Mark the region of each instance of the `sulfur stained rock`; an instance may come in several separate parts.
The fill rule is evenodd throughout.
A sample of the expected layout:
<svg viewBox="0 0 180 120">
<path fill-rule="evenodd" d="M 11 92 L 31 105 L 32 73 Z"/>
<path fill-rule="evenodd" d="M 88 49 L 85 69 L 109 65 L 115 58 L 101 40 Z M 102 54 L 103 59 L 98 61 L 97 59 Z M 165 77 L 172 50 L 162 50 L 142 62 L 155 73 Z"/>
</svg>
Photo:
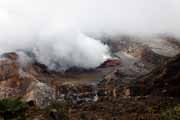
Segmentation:
<svg viewBox="0 0 180 120">
<path fill-rule="evenodd" d="M 13 53 L 8 53 L 10 54 L 5 54 L 1 56 L 0 61 L 0 97 L 1 99 L 6 98 L 19 97 L 21 93 L 18 87 L 20 86 L 21 80 L 19 74 L 19 67 L 16 60 L 17 60 L 18 57 L 17 54 Z"/>
<path fill-rule="evenodd" d="M 13 77 L 17 77 L 19 73 L 18 72 L 18 68 L 19 70 L 18 66 L 19 67 L 17 63 L 16 62 L 16 61 L 9 59 L 2 58 L 1 60 L 0 58 L 0 81 L 6 80 L 12 78 Z"/>
<path fill-rule="evenodd" d="M 37 78 L 41 75 L 40 72 L 40 67 L 32 64 L 33 65 L 27 65 L 26 68 L 22 68 L 18 60 L 18 54 L 14 53 L 7 53 L 3 55 L 2 55 L 0 59 L 0 97 L 1 99 L 6 98 L 15 98 L 20 97 L 25 99 L 23 100 L 31 101 L 29 100 L 35 101 L 38 106 L 43 107 L 47 106 L 51 100 L 52 101 L 54 99 L 53 94 L 53 90 L 45 83 L 38 81 Z"/>
</svg>

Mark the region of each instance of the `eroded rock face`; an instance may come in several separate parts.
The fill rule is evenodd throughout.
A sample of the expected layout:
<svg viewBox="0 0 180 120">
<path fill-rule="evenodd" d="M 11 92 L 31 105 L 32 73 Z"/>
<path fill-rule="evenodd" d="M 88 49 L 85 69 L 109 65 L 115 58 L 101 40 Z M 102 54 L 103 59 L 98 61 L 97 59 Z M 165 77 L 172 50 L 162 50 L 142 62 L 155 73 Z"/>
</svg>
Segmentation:
<svg viewBox="0 0 180 120">
<path fill-rule="evenodd" d="M 5 54 L 1 57 L 0 62 L 0 81 L 7 80 L 12 78 L 19 77 L 18 72 L 19 67 L 16 61 L 17 59 L 17 55 L 14 53 L 8 53 L 10 54 Z"/>
<path fill-rule="evenodd" d="M 8 98 L 15 98 L 20 97 L 20 90 L 15 88 L 5 87 L 1 86 L 0 91 L 0 97 L 1 99 Z"/>
<path fill-rule="evenodd" d="M 16 97 L 20 95 L 20 91 L 18 87 L 19 87 L 21 79 L 20 78 L 18 70 L 19 68 L 18 64 L 16 63 L 17 57 L 18 56 L 14 53 L 10 53 L 8 54 L 4 54 L 0 59 L 0 98 L 3 98 Z"/>
<path fill-rule="evenodd" d="M 144 92 L 144 94 L 158 95 L 162 95 L 176 97 L 180 97 L 180 91 L 179 93 L 180 87 L 180 54 L 166 62 L 157 68 L 155 68 L 152 72 L 141 77 L 137 79 L 137 88 Z"/>
<path fill-rule="evenodd" d="M 0 97 L 1 99 L 6 98 L 18 98 L 16 97 L 25 98 L 23 99 L 27 101 L 31 100 L 37 102 L 35 103 L 41 107 L 43 107 L 49 104 L 49 102 L 53 100 L 54 99 L 53 95 L 53 91 L 52 88 L 48 87 L 46 84 L 39 81 L 36 75 L 40 73 L 37 72 L 40 72 L 37 66 L 36 67 L 32 65 L 27 65 L 26 68 L 22 68 L 18 60 L 18 55 L 15 53 L 7 53 L 3 55 L 2 55 L 0 59 Z"/>
<path fill-rule="evenodd" d="M 148 67 L 149 70 L 149 65 L 153 67 L 155 67 L 163 63 L 168 59 L 173 57 L 180 53 L 180 39 L 172 36 L 162 34 L 164 35 L 160 36 L 152 37 L 139 38 L 135 36 L 117 36 L 110 38 L 110 40 L 108 42 L 109 45 L 114 54 L 120 58 L 123 65 L 124 62 L 127 65 L 131 64 L 132 62 L 136 62 L 134 59 L 134 58 L 140 60 L 141 62 L 141 63 L 145 64 L 144 66 Z M 128 59 L 127 55 L 131 56 Z M 123 55 L 125 54 L 126 56 Z M 128 62 L 129 60 L 129 64 Z"/>
</svg>

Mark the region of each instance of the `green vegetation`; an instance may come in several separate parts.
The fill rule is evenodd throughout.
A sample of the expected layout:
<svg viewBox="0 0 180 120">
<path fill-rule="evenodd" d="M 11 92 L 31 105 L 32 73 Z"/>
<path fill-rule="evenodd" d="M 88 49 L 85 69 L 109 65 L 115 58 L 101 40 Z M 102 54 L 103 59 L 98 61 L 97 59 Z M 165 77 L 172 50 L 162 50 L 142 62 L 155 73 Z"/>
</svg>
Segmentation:
<svg viewBox="0 0 180 120">
<path fill-rule="evenodd" d="M 160 105 L 152 105 L 148 106 L 148 112 L 152 115 L 158 115 L 159 120 L 180 120 L 180 104 L 175 104 L 168 101 L 166 102 L 168 103 L 164 103 Z"/>
<path fill-rule="evenodd" d="M 29 107 L 29 105 L 27 103 L 23 102 L 18 99 L 2 99 L 4 100 L 0 100 L 0 114 L 1 118 L 3 118 L 5 120 L 13 120 L 11 119 L 20 120 L 24 120 L 26 111 Z"/>
<path fill-rule="evenodd" d="M 2 99 L 4 100 L 0 100 L 0 120 L 30 120 L 36 118 L 40 118 L 44 120 L 45 119 L 51 120 L 58 119 L 65 120 L 69 120 L 69 107 L 67 103 L 61 102 L 55 102 L 50 105 L 46 108 L 45 109 L 41 109 L 38 107 L 30 104 L 30 102 L 23 102 L 19 100 L 21 99 Z"/>
<path fill-rule="evenodd" d="M 166 110 L 162 112 L 161 113 L 161 120 L 180 120 L 180 104 L 179 104 L 174 107 Z"/>
<path fill-rule="evenodd" d="M 69 107 L 67 103 L 63 102 L 55 102 L 53 103 L 46 108 L 47 111 L 49 115 L 50 119 L 54 118 L 52 117 L 57 117 L 62 120 L 69 120 Z"/>
</svg>

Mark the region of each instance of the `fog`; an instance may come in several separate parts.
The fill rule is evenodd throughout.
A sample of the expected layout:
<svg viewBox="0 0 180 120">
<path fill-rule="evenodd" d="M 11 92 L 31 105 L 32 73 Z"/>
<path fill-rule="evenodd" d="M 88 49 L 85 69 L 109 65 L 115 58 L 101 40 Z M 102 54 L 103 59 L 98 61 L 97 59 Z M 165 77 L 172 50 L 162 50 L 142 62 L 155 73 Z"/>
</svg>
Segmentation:
<svg viewBox="0 0 180 120">
<path fill-rule="evenodd" d="M 103 44 L 100 40 L 96 40 L 94 36 L 102 36 L 105 34 L 113 36 L 113 35 L 124 34 L 143 36 L 149 36 L 164 33 L 180 36 L 180 1 L 178 0 L 73 0 L 2 0 L 0 2 L 0 53 L 11 51 L 23 50 L 32 52 L 36 56 L 37 61 L 47 65 L 49 69 L 57 70 L 66 69 L 70 67 L 74 67 L 93 68 L 98 66 L 110 56 L 108 46 Z"/>
</svg>

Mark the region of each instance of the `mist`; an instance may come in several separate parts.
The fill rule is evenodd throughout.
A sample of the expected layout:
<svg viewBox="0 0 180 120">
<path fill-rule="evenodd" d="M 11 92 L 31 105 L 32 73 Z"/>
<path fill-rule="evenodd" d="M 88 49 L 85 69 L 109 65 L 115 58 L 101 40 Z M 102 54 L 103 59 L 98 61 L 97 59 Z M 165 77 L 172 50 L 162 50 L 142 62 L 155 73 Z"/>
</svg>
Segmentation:
<svg viewBox="0 0 180 120">
<path fill-rule="evenodd" d="M 56 70 L 68 69 L 70 67 L 94 68 L 98 66 L 103 62 L 110 57 L 109 49 L 107 45 L 96 39 L 92 36 L 103 36 L 104 34 L 111 35 L 125 34 L 143 36 L 149 35 L 147 36 L 166 33 L 171 34 L 176 36 L 180 36 L 180 0 L 97 0 L 74 0 L 76 1 L 68 0 L 0 0 L 0 53 L 23 50 L 32 52 L 35 56 L 37 61 L 48 66 L 49 69 Z"/>
</svg>

